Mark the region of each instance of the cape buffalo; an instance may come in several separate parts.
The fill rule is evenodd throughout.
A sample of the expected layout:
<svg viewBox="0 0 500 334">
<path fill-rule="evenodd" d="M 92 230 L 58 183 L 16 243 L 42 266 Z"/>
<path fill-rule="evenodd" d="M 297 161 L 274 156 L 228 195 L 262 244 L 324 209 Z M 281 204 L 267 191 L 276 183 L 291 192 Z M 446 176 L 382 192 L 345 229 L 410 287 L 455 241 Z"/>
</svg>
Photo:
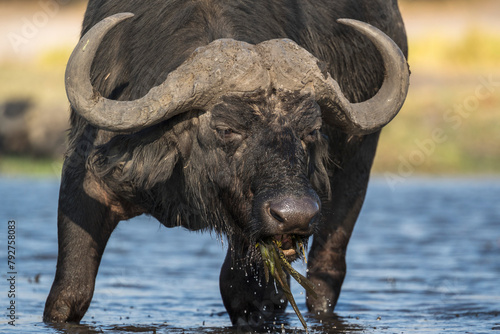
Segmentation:
<svg viewBox="0 0 500 334">
<path fill-rule="evenodd" d="M 307 297 L 309 311 L 328 314 L 333 312 L 346 273 L 345 252 L 352 230 L 363 202 L 380 131 L 400 110 L 408 90 L 409 72 L 405 57 L 407 50 L 406 35 L 396 0 L 150 0 L 145 2 L 130 0 L 89 0 L 83 24 L 83 36 L 69 61 L 66 74 L 66 88 L 72 111 L 69 144 L 63 168 L 58 211 L 58 258 L 55 279 L 45 306 L 44 320 L 48 322 L 79 322 L 92 300 L 96 274 L 108 239 L 119 222 L 142 214 L 152 215 L 167 227 L 182 226 L 190 230 L 211 230 L 227 237 L 230 246 L 220 274 L 220 288 L 223 301 L 233 324 L 255 324 L 255 319 L 268 319 L 287 306 L 281 291 L 275 291 L 274 280 L 262 285 L 262 258 L 255 245 L 266 237 L 280 240 L 289 260 L 297 258 L 290 240 L 306 240 L 314 234 L 308 257 L 308 277 L 316 286 L 317 298 Z"/>
</svg>

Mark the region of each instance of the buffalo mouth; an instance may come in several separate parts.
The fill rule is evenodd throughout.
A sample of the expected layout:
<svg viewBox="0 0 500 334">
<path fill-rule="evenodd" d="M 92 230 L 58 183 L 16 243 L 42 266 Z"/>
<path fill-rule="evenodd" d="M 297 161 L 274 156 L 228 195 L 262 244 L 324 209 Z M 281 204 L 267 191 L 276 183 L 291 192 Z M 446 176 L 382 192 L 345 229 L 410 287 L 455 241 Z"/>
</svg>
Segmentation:
<svg viewBox="0 0 500 334">
<path fill-rule="evenodd" d="M 260 251 L 263 263 L 264 275 L 267 283 L 269 283 L 271 276 L 274 278 L 275 282 L 280 285 L 285 296 L 287 298 L 305 329 L 307 329 L 306 323 L 298 308 L 291 291 L 287 277 L 287 273 L 297 281 L 313 298 L 317 298 L 317 294 L 314 290 L 314 284 L 295 270 L 289 263 L 303 255 L 305 261 L 305 250 L 303 236 L 291 234 L 283 234 L 269 237 L 255 245 Z"/>
<path fill-rule="evenodd" d="M 307 262 L 306 256 L 305 245 L 307 238 L 303 236 L 295 234 L 282 234 L 278 235 L 270 236 L 264 239 L 260 240 L 257 244 L 257 248 L 259 248 L 258 245 L 264 245 L 275 248 L 278 253 L 285 258 L 288 262 L 292 262 L 300 258 Z"/>
<path fill-rule="evenodd" d="M 302 258 L 306 260 L 304 241 L 302 236 L 291 234 L 284 234 L 280 235 L 276 235 L 272 237 L 272 241 L 276 246 L 280 252 L 282 252 L 286 259 L 290 262 L 297 260 L 298 258 Z"/>
</svg>

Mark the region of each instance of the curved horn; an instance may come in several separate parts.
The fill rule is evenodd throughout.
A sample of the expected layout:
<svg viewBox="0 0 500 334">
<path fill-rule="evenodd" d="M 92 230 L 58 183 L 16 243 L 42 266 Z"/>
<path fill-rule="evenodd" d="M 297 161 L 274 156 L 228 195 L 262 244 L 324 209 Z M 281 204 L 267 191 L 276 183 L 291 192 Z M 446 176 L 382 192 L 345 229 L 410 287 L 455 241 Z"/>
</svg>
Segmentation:
<svg viewBox="0 0 500 334">
<path fill-rule="evenodd" d="M 405 58 L 401 51 L 394 41 L 381 31 L 370 24 L 351 19 L 338 19 L 339 23 L 352 27 L 370 39 L 382 56 L 385 70 L 385 77 L 382 86 L 374 97 L 361 103 L 350 103 L 342 93 L 338 84 L 332 79 L 328 77 L 329 84 L 321 85 L 324 89 L 317 94 L 318 103 L 322 106 L 324 119 L 326 123 L 339 128 L 347 133 L 359 135 L 365 135 L 378 131 L 395 117 L 401 108 L 406 98 L 409 86 L 409 69 Z"/>
<path fill-rule="evenodd" d="M 269 76 L 264 68 L 260 65 L 254 49 L 250 44 L 227 39 L 217 40 L 206 46 L 195 50 L 189 58 L 174 71 L 170 73 L 162 84 L 153 88 L 142 98 L 132 101 L 117 101 L 104 98 L 92 87 L 90 76 L 91 66 L 97 50 L 107 32 L 118 23 L 133 16 L 131 13 L 119 13 L 102 20 L 86 33 L 77 45 L 71 56 L 66 69 L 66 89 L 69 101 L 76 112 L 92 124 L 100 128 L 112 131 L 136 131 L 172 117 L 190 109 L 202 109 L 221 96 L 224 92 L 237 86 L 240 92 L 253 92 L 269 85 Z"/>
</svg>

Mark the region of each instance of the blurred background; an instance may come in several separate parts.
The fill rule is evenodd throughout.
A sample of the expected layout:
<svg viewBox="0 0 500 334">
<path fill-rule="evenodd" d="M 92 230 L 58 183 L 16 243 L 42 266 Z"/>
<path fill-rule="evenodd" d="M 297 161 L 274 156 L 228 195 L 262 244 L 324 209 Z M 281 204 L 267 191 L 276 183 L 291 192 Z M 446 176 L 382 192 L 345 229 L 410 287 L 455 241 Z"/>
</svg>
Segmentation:
<svg viewBox="0 0 500 334">
<path fill-rule="evenodd" d="M 500 261 L 500 205 L 500 4 L 500 0 L 399 0 L 408 35 L 412 76 L 409 95 L 401 112 L 383 131 L 366 200 L 347 252 L 348 271 L 334 319 L 323 319 L 307 313 L 302 289 L 292 283 L 293 294 L 313 333 L 324 333 L 327 327 L 333 333 L 444 333 L 489 333 L 500 328 Z M 1 214 L 0 245 L 7 240 L 7 220 L 17 221 L 16 259 L 19 269 L 16 301 L 19 333 L 232 333 L 218 290 L 218 274 L 226 249 L 209 234 L 187 233 L 180 229 L 161 229 L 157 221 L 144 216 L 120 224 L 113 234 L 103 258 L 91 307 L 80 326 L 56 327 L 42 324 L 42 312 L 54 275 L 57 256 L 57 236 L 56 219 L 59 182 L 68 126 L 69 110 L 64 87 L 64 71 L 69 56 L 79 37 L 81 24 L 87 1 L 69 0 L 0 0 L 0 182 Z M 290 307 L 277 324 L 286 323 L 289 328 L 302 327 Z M 0 291 L 8 291 L 4 260 Z M 0 317 L 0 332 L 4 332 L 8 317 Z M 305 274 L 306 265 L 299 262 L 295 268 Z M 0 302 L 8 303 L 6 293 Z"/>
<path fill-rule="evenodd" d="M 412 70 L 411 88 L 405 107 L 383 132 L 374 168 L 375 172 L 394 179 L 421 174 L 495 174 L 500 172 L 500 60 L 500 0 L 431 0 L 402 0 L 400 6 L 407 28 L 410 50 L 409 62 Z M 0 0 L 0 143 L 0 174 L 32 173 L 36 174 L 59 173 L 68 125 L 68 105 L 64 88 L 64 70 L 71 51 L 78 39 L 86 1 L 70 0 Z"/>
</svg>

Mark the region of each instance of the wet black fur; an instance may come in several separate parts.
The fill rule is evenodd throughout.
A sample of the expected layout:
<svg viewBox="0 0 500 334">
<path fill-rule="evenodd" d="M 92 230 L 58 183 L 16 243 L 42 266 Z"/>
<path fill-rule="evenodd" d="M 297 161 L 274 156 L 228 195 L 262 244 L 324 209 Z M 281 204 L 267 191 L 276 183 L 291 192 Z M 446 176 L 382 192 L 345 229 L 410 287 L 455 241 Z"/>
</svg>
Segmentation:
<svg viewBox="0 0 500 334">
<path fill-rule="evenodd" d="M 167 226 L 181 225 L 193 230 L 209 229 L 228 236 L 235 253 L 228 255 L 222 272 L 232 260 L 244 258 L 250 245 L 267 232 L 252 205 L 280 192 L 297 195 L 314 193 L 322 199 L 322 213 L 332 221 L 331 226 L 320 225 L 324 221 L 317 221 L 314 249 L 319 249 L 316 257 L 330 261 L 331 271 L 326 274 L 321 266 L 317 278 L 328 295 L 321 310 L 333 309 L 345 272 L 344 256 L 351 229 L 361 206 L 378 138 L 378 133 L 363 137 L 351 136 L 323 124 L 319 132 L 313 127 L 321 112 L 314 101 L 298 94 L 264 91 L 244 99 L 229 96 L 212 110 L 193 110 L 136 133 L 113 133 L 95 128 L 72 111 L 71 116 L 70 144 L 64 166 L 59 207 L 59 248 L 58 271 L 45 308 L 44 321 L 79 321 L 90 304 L 95 276 L 107 239 L 118 222 L 143 213 L 150 214 Z M 384 74 L 381 58 L 370 42 L 352 29 L 335 23 L 337 18 L 351 18 L 370 23 L 387 33 L 407 53 L 406 39 L 396 0 L 233 0 L 119 0 L 90 0 L 84 20 L 82 34 L 105 17 L 121 12 L 133 12 L 135 16 L 112 29 L 101 44 L 92 67 L 91 77 L 94 87 L 105 97 L 120 100 L 138 99 L 159 84 L 197 48 L 220 38 L 231 38 L 255 44 L 273 38 L 290 38 L 319 58 L 351 102 L 363 101 L 373 96 L 380 87 Z M 240 273 L 227 271 L 221 278 L 221 291 L 234 285 L 242 290 Z M 229 312 L 234 324 L 247 309 L 244 300 Z M 217 124 L 206 124 L 206 112 L 237 133 L 228 132 Z M 89 259 L 78 249 L 95 251 Z M 239 135 L 253 137 L 242 141 Z M 250 251 L 249 262 L 256 256 Z M 89 189 L 96 194 L 84 195 Z M 265 297 L 268 290 L 258 292 Z M 347 221 L 345 230 L 338 230 Z"/>
<path fill-rule="evenodd" d="M 276 191 L 295 194 L 310 183 L 322 197 L 328 198 L 330 192 L 326 164 L 328 159 L 327 142 L 319 132 L 305 126 L 309 124 L 318 124 L 319 107 L 310 97 L 287 95 L 281 100 L 279 108 L 265 98 L 266 92 L 260 92 L 259 96 L 246 99 L 228 97 L 212 110 L 214 127 L 219 120 L 240 133 L 258 132 L 250 128 L 258 123 L 263 111 L 268 117 L 261 121 L 270 124 L 269 130 L 276 132 L 274 136 L 265 136 L 265 131 L 255 136 L 260 139 L 245 153 L 247 158 L 239 159 L 239 164 L 228 170 L 222 169 L 238 159 L 233 157 L 239 147 L 239 143 L 225 141 L 219 149 L 216 143 L 206 142 L 207 137 L 198 143 L 198 128 L 190 123 L 193 117 L 201 112 L 189 113 L 137 133 L 114 136 L 110 141 L 98 146 L 87 162 L 90 171 L 104 181 L 115 192 L 119 189 L 119 193 L 125 200 L 138 204 L 166 226 L 181 225 L 193 230 L 208 229 L 229 237 L 231 244 L 238 244 L 242 246 L 241 252 L 250 244 L 254 244 L 264 231 L 258 214 L 252 212 L 253 197 L 261 198 L 272 197 Z M 296 114 L 276 116 L 280 108 L 288 111 L 296 110 Z M 306 150 L 302 150 L 300 138 L 304 138 Z M 186 150 L 180 147 L 189 147 L 189 156 L 183 156 Z M 227 164 L 223 163 L 218 159 L 228 159 Z M 275 154 L 279 154 L 274 159 L 267 154 Z M 273 131 L 274 121 L 279 123 Z M 214 136 L 212 141 L 222 141 Z M 233 238 L 237 238 L 240 242 L 234 242 Z"/>
<path fill-rule="evenodd" d="M 383 29 L 404 47 L 404 37 L 394 33 L 390 16 L 393 5 L 385 1 L 336 1 L 335 6 L 329 1 L 230 1 L 175 1 L 151 0 L 146 6 L 142 1 L 90 1 L 83 25 L 83 33 L 103 18 L 118 12 L 129 11 L 135 13 L 135 18 L 121 24 L 107 35 L 97 55 L 92 72 L 93 85 L 105 97 L 122 100 L 131 100 L 141 97 L 152 87 L 161 83 L 170 71 L 176 68 L 196 48 L 219 38 L 233 38 L 255 44 L 273 38 L 291 38 L 327 64 L 327 69 L 340 84 L 346 96 L 352 101 L 360 101 L 371 97 L 379 87 L 383 76 L 383 70 L 378 54 L 366 40 L 348 28 L 338 25 L 334 20 L 340 17 L 354 18 L 371 23 Z M 182 221 L 193 229 L 209 227 L 232 236 L 234 226 L 224 224 L 225 210 L 213 202 L 219 192 L 210 182 L 214 175 L 206 175 L 204 168 L 191 174 L 183 166 L 182 147 L 191 147 L 198 128 L 188 120 L 194 113 L 176 118 L 137 133 L 114 136 L 105 132 L 94 144 L 97 148 L 87 165 L 98 176 L 106 180 L 112 190 L 131 201 L 143 204 L 145 211 L 160 219 L 166 225 L 176 225 Z M 309 160 L 309 174 L 319 192 L 328 191 L 329 184 L 325 179 L 326 148 L 313 146 Z M 71 139 L 74 146 L 78 142 L 86 123 L 73 112 Z M 186 179 L 177 179 L 175 187 L 165 187 L 171 175 L 183 174 Z M 217 152 L 207 152 L 205 156 L 197 159 L 215 159 Z M 340 151 L 347 138 L 339 140 Z M 191 159 L 191 163 L 198 163 L 203 167 L 203 162 Z M 197 208 L 198 203 L 206 204 Z M 230 184 L 233 180 L 226 176 Z"/>
</svg>

